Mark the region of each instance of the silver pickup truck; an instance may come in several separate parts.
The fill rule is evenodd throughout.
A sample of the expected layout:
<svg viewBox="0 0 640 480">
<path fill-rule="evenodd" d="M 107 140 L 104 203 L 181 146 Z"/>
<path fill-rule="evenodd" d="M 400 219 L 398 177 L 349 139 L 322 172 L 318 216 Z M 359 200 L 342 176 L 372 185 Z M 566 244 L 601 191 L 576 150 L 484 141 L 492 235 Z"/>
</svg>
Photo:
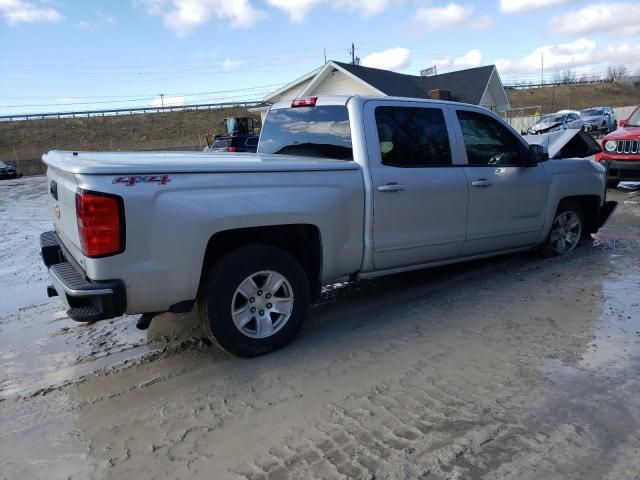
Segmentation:
<svg viewBox="0 0 640 480">
<path fill-rule="evenodd" d="M 301 327 L 309 304 L 318 298 L 323 284 L 379 276 L 534 248 L 546 256 L 570 253 L 587 234 L 597 231 L 615 205 L 605 201 L 605 169 L 590 160 L 549 160 L 543 146 L 529 144 L 494 113 L 476 106 L 450 102 L 352 96 L 307 98 L 272 105 L 267 115 L 256 154 L 50 152 L 44 156 L 54 230 L 41 235 L 41 254 L 51 276 L 50 296 L 58 296 L 69 306 L 68 316 L 83 322 L 139 313 L 148 319 L 160 312 L 185 312 L 197 307 L 205 333 L 227 351 L 243 356 L 254 356 L 280 348 L 292 340 Z"/>
</svg>

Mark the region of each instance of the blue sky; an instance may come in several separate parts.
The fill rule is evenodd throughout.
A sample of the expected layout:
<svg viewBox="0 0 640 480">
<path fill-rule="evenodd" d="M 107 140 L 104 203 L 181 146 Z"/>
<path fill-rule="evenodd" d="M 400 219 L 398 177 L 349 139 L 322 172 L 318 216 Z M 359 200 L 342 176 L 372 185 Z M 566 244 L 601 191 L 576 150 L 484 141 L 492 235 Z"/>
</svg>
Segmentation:
<svg viewBox="0 0 640 480">
<path fill-rule="evenodd" d="M 0 0 L 0 114 L 156 105 L 162 92 L 165 103 L 194 103 L 261 98 L 265 94 L 323 64 L 325 49 L 328 59 L 348 61 L 351 42 L 365 65 L 416 74 L 424 67 L 436 64 L 439 72 L 496 63 L 505 83 L 540 80 L 540 58 L 544 56 L 546 79 L 562 69 L 572 69 L 580 75 L 603 75 L 609 65 L 626 65 L 629 72 L 640 72 L 640 1 L 605 2 L 581 0 L 185 0 Z"/>
</svg>

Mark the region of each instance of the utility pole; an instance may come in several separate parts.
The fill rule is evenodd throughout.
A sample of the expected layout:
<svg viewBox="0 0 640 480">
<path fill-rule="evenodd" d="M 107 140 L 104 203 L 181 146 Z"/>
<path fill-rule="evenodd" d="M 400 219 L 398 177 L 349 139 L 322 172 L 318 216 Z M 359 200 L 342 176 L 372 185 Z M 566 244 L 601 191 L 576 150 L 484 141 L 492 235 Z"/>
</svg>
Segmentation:
<svg viewBox="0 0 640 480">
<path fill-rule="evenodd" d="M 326 48 L 323 49 L 324 57 L 324 61 L 325 65 L 327 63 Z"/>
<path fill-rule="evenodd" d="M 545 84 L 544 83 L 544 54 L 545 53 L 541 52 L 541 85 Z"/>
<path fill-rule="evenodd" d="M 353 42 L 352 43 L 351 49 L 350 51 L 352 59 L 352 65 L 354 65 L 356 64 L 355 57 L 355 46 Z"/>
<path fill-rule="evenodd" d="M 161 99 L 161 105 L 163 109 L 164 107 L 164 94 L 161 93 L 160 95 Z"/>
</svg>

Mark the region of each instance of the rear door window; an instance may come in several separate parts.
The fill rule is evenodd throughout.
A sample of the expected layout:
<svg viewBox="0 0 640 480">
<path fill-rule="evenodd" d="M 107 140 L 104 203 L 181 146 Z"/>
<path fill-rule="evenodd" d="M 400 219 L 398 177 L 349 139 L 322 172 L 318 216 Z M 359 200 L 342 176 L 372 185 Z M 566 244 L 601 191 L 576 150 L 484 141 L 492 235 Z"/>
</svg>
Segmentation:
<svg viewBox="0 0 640 480">
<path fill-rule="evenodd" d="M 379 138 L 382 163 L 386 165 L 400 167 L 446 166 L 452 164 L 452 158 L 448 132 L 446 126 L 443 111 L 437 108 L 400 107 L 390 106 L 382 106 L 375 109 L 376 124 Z"/>
<path fill-rule="evenodd" d="M 344 160 L 353 160 L 348 111 L 345 106 L 316 106 L 271 110 L 267 116 L 260 137 L 258 148 L 258 152 L 264 154 L 277 154 L 328 158 Z"/>
</svg>

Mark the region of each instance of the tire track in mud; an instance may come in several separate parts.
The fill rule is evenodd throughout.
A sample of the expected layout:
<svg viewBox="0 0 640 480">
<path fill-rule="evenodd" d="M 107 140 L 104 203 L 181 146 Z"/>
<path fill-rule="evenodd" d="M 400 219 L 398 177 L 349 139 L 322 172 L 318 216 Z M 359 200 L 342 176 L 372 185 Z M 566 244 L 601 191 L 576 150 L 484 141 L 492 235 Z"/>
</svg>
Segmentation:
<svg viewBox="0 0 640 480">
<path fill-rule="evenodd" d="M 291 438 L 259 457 L 253 462 L 233 472 L 248 480 L 314 478 L 341 479 L 406 478 L 421 478 L 445 472 L 449 466 L 463 456 L 480 452 L 485 446 L 508 433 L 510 427 L 505 418 L 507 410 L 492 398 L 460 395 L 460 389 L 455 385 L 425 377 L 422 365 L 405 374 L 401 380 L 377 385 L 363 395 L 352 395 L 340 402 L 330 405 L 319 421 L 311 422 L 303 427 L 296 427 L 286 436 Z M 477 372 L 484 376 L 487 372 Z"/>
</svg>

